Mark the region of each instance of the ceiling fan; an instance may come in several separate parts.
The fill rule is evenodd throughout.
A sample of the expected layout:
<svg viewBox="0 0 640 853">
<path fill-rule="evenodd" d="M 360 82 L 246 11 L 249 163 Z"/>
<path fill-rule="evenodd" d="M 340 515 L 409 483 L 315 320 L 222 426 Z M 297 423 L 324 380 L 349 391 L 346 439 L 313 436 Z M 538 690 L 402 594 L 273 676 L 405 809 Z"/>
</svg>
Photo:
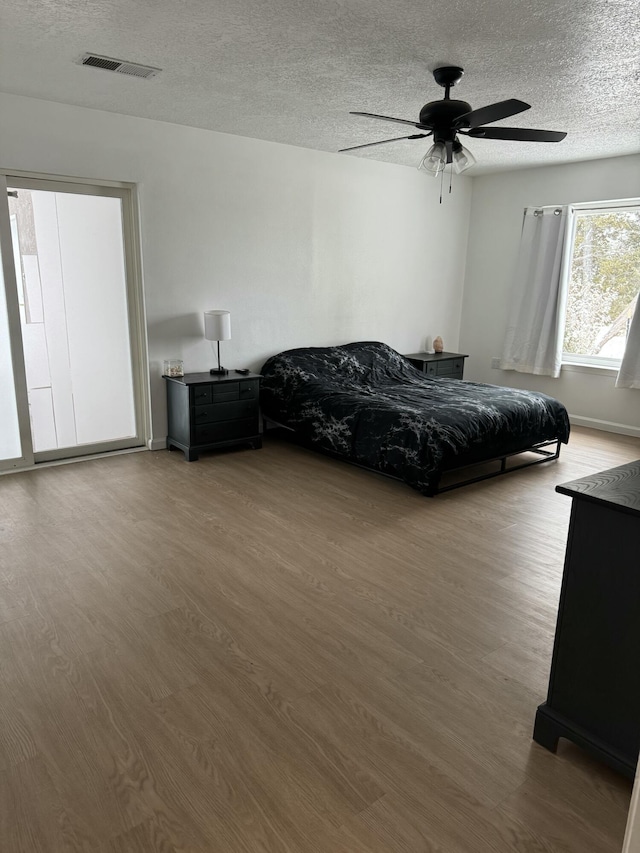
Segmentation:
<svg viewBox="0 0 640 853">
<path fill-rule="evenodd" d="M 424 132 L 340 149 L 340 153 L 406 139 L 421 139 L 433 135 L 434 142 L 420 162 L 418 169 L 434 176 L 444 171 L 446 165 L 451 164 L 454 171 L 461 173 L 475 164 L 475 158 L 462 144 L 458 138 L 459 134 L 474 138 L 521 141 L 560 142 L 567 136 L 566 132 L 533 129 L 500 127 L 488 128 L 484 126 L 530 109 L 530 105 L 517 99 L 509 99 L 473 110 L 468 102 L 450 98 L 450 89 L 461 80 L 465 70 L 456 66 L 445 66 L 434 69 L 433 75 L 436 82 L 445 89 L 444 99 L 427 103 L 421 108 L 418 122 L 364 112 L 354 112 L 350 114 L 412 126 Z"/>
</svg>

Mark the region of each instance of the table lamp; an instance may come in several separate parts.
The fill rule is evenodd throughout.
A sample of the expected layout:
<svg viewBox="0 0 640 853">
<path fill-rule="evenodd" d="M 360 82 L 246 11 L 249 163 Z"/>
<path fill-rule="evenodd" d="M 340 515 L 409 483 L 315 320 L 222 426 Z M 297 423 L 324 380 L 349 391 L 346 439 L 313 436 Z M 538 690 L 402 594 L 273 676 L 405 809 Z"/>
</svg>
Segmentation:
<svg viewBox="0 0 640 853">
<path fill-rule="evenodd" d="M 218 367 L 210 369 L 210 374 L 219 375 L 225 375 L 229 371 L 222 367 L 220 363 L 220 340 L 231 340 L 230 316 L 230 312 L 225 310 L 210 310 L 204 312 L 205 334 L 205 339 L 217 342 L 217 357 Z"/>
</svg>

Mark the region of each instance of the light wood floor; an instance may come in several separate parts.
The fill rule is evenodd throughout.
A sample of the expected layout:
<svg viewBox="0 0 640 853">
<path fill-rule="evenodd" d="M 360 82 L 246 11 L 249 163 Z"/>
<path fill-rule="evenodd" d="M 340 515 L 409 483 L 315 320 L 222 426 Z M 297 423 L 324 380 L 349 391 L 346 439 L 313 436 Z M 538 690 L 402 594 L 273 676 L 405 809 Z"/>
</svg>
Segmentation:
<svg viewBox="0 0 640 853">
<path fill-rule="evenodd" d="M 272 440 L 261 449 L 212 454 L 188 465 L 180 453 L 137 453 L 0 477 L 0 852 L 97 851 L 112 853 L 191 851 L 306 853 L 485 853 L 618 853 L 621 847 L 631 784 L 564 741 L 555 756 L 530 741 L 536 707 L 545 697 L 571 500 L 554 492 L 555 484 L 640 457 L 640 441 L 576 428 L 560 461 L 429 499 L 403 485 Z"/>
</svg>

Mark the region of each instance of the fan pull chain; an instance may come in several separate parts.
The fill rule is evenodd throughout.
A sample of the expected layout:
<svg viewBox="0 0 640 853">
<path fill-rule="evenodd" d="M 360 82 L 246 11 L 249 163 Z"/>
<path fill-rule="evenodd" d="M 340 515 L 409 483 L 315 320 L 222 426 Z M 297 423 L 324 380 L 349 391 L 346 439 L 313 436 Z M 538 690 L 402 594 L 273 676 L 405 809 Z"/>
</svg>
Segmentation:
<svg viewBox="0 0 640 853">
<path fill-rule="evenodd" d="M 444 172 L 444 168 L 440 171 L 441 176 L 440 193 L 439 203 L 442 204 L 442 196 L 443 186 Z"/>
<path fill-rule="evenodd" d="M 449 190 L 449 194 L 451 194 L 452 190 L 452 181 L 453 169 L 453 165 L 451 165 L 450 176 Z"/>
</svg>

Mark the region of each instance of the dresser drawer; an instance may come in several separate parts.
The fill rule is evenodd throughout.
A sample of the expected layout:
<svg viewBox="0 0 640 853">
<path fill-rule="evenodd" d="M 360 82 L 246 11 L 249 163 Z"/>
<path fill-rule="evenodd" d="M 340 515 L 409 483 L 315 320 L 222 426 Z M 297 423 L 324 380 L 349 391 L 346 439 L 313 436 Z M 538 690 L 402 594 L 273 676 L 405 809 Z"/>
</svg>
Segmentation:
<svg viewBox="0 0 640 853">
<path fill-rule="evenodd" d="M 192 405 L 200 406 L 219 401 L 234 401 L 245 397 L 258 396 L 252 389 L 247 393 L 242 386 L 245 385 L 257 386 L 258 382 L 224 382 L 226 383 L 199 385 L 193 386 L 191 390 L 191 401 Z"/>
<path fill-rule="evenodd" d="M 464 360 L 456 358 L 457 359 L 449 359 L 437 363 L 437 375 L 452 378 L 461 378 L 463 373 L 464 364 Z"/>
<path fill-rule="evenodd" d="M 249 418 L 212 423 L 195 427 L 195 444 L 200 445 L 213 443 L 221 441 L 233 440 L 257 435 L 259 430 L 259 422 L 257 416 Z"/>
<path fill-rule="evenodd" d="M 212 402 L 219 401 L 229 401 L 238 400 L 240 397 L 240 382 L 226 382 L 216 385 L 212 385 Z"/>
<path fill-rule="evenodd" d="M 462 362 L 458 359 L 447 359 L 437 363 L 437 371 L 438 375 L 447 375 L 455 372 L 459 372 L 462 368 Z"/>
<path fill-rule="evenodd" d="M 259 394 L 259 380 L 248 380 L 240 383 L 239 394 L 240 399 L 257 399 Z"/>
<path fill-rule="evenodd" d="M 191 403 L 194 405 L 203 405 L 211 402 L 212 397 L 211 394 L 211 385 L 196 385 L 191 387 Z"/>
<path fill-rule="evenodd" d="M 424 371 L 427 375 L 432 376 L 436 376 L 438 372 L 438 367 L 437 363 L 427 362 L 425 365 L 425 369 Z"/>
<path fill-rule="evenodd" d="M 214 422 L 247 418 L 257 415 L 257 406 L 254 400 L 246 401 L 230 401 L 214 402 L 208 405 L 200 406 L 196 406 L 194 410 L 194 422 L 195 426 Z"/>
</svg>

